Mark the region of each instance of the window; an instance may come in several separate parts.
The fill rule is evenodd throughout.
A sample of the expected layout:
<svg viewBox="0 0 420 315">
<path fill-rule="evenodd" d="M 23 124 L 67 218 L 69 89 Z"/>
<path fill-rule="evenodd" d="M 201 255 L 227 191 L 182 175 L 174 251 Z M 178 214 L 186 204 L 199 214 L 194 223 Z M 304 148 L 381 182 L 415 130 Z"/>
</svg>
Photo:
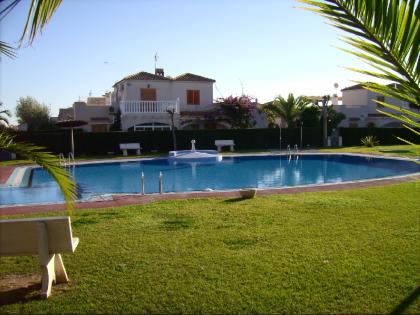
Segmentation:
<svg viewBox="0 0 420 315">
<path fill-rule="evenodd" d="M 385 97 L 383 96 L 377 96 L 377 99 L 376 100 L 381 102 L 385 102 Z M 377 102 L 377 107 L 384 107 L 384 106 L 378 103 Z"/>
<path fill-rule="evenodd" d="M 140 90 L 140 97 L 142 101 L 156 101 L 156 89 L 152 88 L 143 88 L 141 89 Z"/>
<path fill-rule="evenodd" d="M 200 105 L 200 91 L 198 90 L 187 90 L 187 104 L 190 105 Z"/>
<path fill-rule="evenodd" d="M 171 126 L 166 124 L 161 123 L 151 122 L 152 123 L 147 123 L 136 125 L 133 127 L 133 131 L 159 131 L 170 130 L 171 128 Z"/>
<path fill-rule="evenodd" d="M 94 132 L 107 132 L 107 125 L 105 124 L 93 124 L 95 125 L 91 125 L 91 131 Z"/>
</svg>

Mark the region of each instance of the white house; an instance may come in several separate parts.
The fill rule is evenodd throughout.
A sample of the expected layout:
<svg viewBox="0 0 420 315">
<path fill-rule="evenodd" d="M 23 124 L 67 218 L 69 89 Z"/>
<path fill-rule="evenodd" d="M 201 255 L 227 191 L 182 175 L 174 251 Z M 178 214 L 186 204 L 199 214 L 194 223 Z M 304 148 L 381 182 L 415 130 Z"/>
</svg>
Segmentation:
<svg viewBox="0 0 420 315">
<path fill-rule="evenodd" d="M 84 121 L 88 124 L 78 127 L 86 131 L 91 132 L 108 132 L 113 120 L 113 119 L 110 113 L 111 111 L 111 95 L 112 94 L 108 93 L 101 97 L 88 97 L 86 102 L 79 101 L 74 103 L 72 107 L 66 108 L 61 108 L 57 119 L 58 121 L 72 119 Z"/>
<path fill-rule="evenodd" d="M 334 105 L 334 109 L 338 112 L 344 113 L 347 117 L 338 125 L 341 127 L 400 127 L 401 125 L 398 121 L 378 112 L 377 109 L 383 109 L 389 112 L 396 112 L 382 106 L 374 101 L 375 100 L 383 101 L 405 109 L 410 109 L 409 104 L 398 99 L 387 97 L 371 91 L 364 89 L 361 84 L 359 84 L 342 89 L 342 105 Z"/>
<path fill-rule="evenodd" d="M 121 126 L 123 131 L 130 130 L 138 131 L 143 130 L 163 130 L 171 128 L 171 115 L 167 112 L 171 110 L 174 114 L 174 125 L 178 128 L 182 129 L 199 128 L 217 128 L 222 127 L 222 123 L 215 122 L 210 119 L 205 119 L 206 115 L 210 115 L 215 107 L 213 101 L 213 84 L 215 80 L 201 76 L 189 73 L 182 74 L 173 78 L 165 75 L 163 69 L 157 68 L 154 74 L 146 72 L 141 72 L 127 76 L 114 84 L 114 90 L 112 94 L 112 105 L 115 111 L 121 111 Z"/>
</svg>

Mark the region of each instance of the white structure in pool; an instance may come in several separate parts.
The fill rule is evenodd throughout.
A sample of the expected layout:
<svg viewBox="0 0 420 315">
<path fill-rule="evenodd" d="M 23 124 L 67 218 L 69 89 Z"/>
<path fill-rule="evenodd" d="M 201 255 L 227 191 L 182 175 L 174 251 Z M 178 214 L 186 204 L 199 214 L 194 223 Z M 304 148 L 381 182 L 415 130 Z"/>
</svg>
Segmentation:
<svg viewBox="0 0 420 315">
<path fill-rule="evenodd" d="M 341 127 L 401 127 L 400 123 L 393 119 L 378 112 L 377 109 L 384 109 L 386 108 L 373 101 L 376 100 L 383 101 L 405 109 L 416 110 L 416 109 L 410 107 L 408 103 L 394 98 L 386 97 L 377 93 L 369 91 L 363 88 L 360 83 L 359 84 L 342 89 L 342 105 L 334 105 L 334 109 L 338 112 L 344 113 L 347 117 L 338 125 Z M 387 108 L 386 111 L 392 111 Z"/>
<path fill-rule="evenodd" d="M 171 151 L 169 153 L 168 160 L 175 162 L 181 162 L 202 161 L 204 160 L 209 161 L 221 161 L 222 157 L 217 150 L 196 150 L 195 145 L 196 141 L 191 139 L 191 150 Z"/>
</svg>

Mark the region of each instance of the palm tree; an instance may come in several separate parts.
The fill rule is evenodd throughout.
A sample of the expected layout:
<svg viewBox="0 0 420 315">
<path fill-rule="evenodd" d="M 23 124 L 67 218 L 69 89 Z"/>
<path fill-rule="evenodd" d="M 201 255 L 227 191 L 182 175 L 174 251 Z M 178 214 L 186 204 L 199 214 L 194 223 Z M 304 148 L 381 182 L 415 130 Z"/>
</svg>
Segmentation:
<svg viewBox="0 0 420 315">
<path fill-rule="evenodd" d="M 10 111 L 8 110 L 1 110 L 0 113 L 0 126 L 2 123 L 5 124 L 7 126 L 9 125 L 9 121 L 8 121 L 7 117 L 11 117 Z M 0 107 L 3 106 L 3 103 L 0 102 Z"/>
<path fill-rule="evenodd" d="M 40 151 L 45 149 L 31 144 L 16 142 L 11 134 L 6 129 L 0 132 L 0 149 L 15 153 L 22 157 L 32 161 L 41 166 L 55 179 L 64 196 L 68 211 L 71 212 L 73 206 L 72 203 L 76 196 L 76 185 L 72 179 L 70 174 L 64 169 L 60 167 L 58 160 L 55 156 L 49 153 Z M 61 3 L 61 0 L 32 0 L 22 35 L 20 39 L 21 46 L 28 35 L 28 42 L 32 43 L 38 33 L 48 22 L 54 12 Z M 3 55 L 13 58 L 16 56 L 15 49 L 4 42 L 0 42 L 0 56 Z M 21 0 L 16 0 L 0 12 L 0 18 L 2 18 L 10 12 Z M 0 121 L 8 123 L 6 116 L 10 116 L 10 112 L 6 110 L 0 112 Z"/>
<path fill-rule="evenodd" d="M 354 49 L 340 49 L 346 52 L 355 55 L 376 70 L 365 70 L 350 68 L 348 69 L 379 79 L 383 79 L 393 83 L 388 85 L 375 83 L 359 82 L 368 90 L 409 103 L 413 107 L 420 108 L 420 44 L 420 3 L 416 0 L 296 0 L 309 5 L 306 9 L 313 11 L 330 20 L 332 25 L 350 34 L 352 36 L 343 36 L 342 40 Z M 384 110 L 378 110 L 379 112 L 402 122 L 404 126 L 419 135 L 420 133 L 412 128 L 420 128 L 420 123 L 416 120 L 420 119 L 420 114 L 382 101 L 374 101 L 394 111 L 394 113 Z M 399 138 L 405 142 L 409 142 Z"/>
<path fill-rule="evenodd" d="M 295 98 L 291 92 L 288 96 L 287 100 L 280 95 L 272 102 L 267 103 L 262 106 L 262 110 L 266 113 L 269 120 L 273 120 L 278 117 L 282 118 L 282 119 L 287 125 L 287 127 L 292 127 L 299 118 L 302 111 L 306 106 L 311 105 L 311 101 L 303 96 L 299 96 Z M 273 123 L 273 121 L 270 122 Z"/>
</svg>

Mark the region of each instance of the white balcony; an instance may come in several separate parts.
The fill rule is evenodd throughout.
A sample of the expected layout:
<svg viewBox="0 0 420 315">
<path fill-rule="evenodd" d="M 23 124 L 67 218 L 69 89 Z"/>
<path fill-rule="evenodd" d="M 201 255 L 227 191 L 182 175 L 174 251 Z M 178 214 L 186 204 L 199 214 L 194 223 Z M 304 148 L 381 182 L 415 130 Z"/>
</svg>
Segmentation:
<svg viewBox="0 0 420 315">
<path fill-rule="evenodd" d="M 148 101 L 128 100 L 120 101 L 120 107 L 122 115 L 134 114 L 145 113 L 167 113 L 168 110 L 175 110 L 175 114 L 180 112 L 179 99 L 175 100 L 165 101 Z"/>
</svg>

